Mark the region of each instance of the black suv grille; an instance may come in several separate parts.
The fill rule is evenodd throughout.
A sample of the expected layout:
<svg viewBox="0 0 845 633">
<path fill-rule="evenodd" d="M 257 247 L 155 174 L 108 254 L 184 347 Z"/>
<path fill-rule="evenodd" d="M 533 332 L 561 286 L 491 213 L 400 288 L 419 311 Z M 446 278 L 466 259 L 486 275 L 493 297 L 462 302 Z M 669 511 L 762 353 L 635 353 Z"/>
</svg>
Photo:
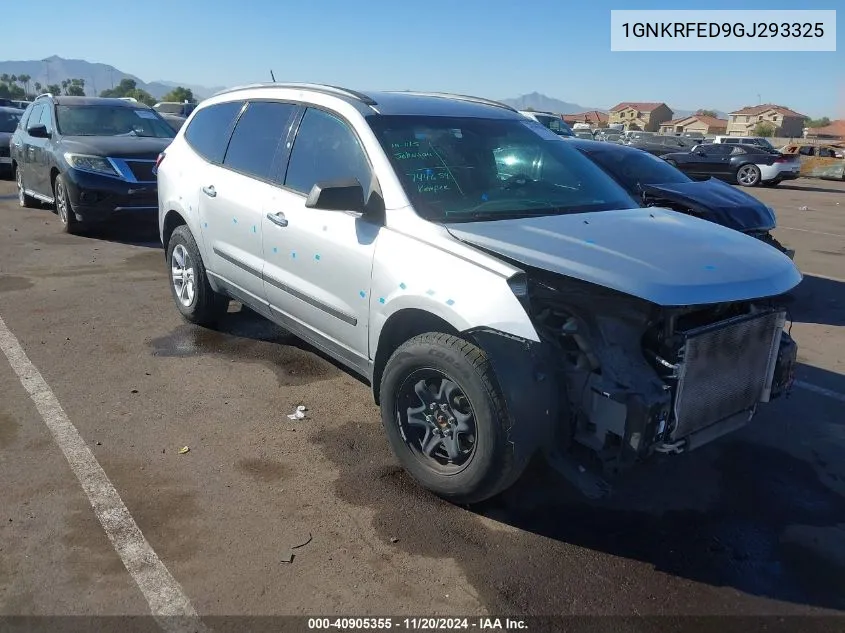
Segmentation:
<svg viewBox="0 0 845 633">
<path fill-rule="evenodd" d="M 0 145 L 0 157 L 9 157 L 10 155 L 10 146 Z"/>
<path fill-rule="evenodd" d="M 127 160 L 126 162 L 138 182 L 155 182 L 157 179 L 153 171 L 155 165 L 155 161 L 143 161 Z"/>
</svg>

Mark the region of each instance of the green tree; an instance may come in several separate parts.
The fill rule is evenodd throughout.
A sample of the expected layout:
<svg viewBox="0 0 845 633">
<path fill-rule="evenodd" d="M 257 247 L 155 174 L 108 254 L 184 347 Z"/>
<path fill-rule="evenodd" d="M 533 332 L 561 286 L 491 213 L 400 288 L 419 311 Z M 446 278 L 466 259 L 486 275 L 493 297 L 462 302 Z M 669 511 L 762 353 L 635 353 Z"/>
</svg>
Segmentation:
<svg viewBox="0 0 845 633">
<path fill-rule="evenodd" d="M 41 83 L 37 81 L 35 82 L 34 83 L 34 89 L 36 94 L 41 94 L 42 88 L 43 87 Z"/>
<path fill-rule="evenodd" d="M 154 105 L 156 102 L 155 98 L 145 91 L 137 88 L 136 82 L 132 79 L 124 78 L 116 87 L 104 90 L 100 93 L 101 97 L 121 98 L 126 97 L 133 98 L 147 105 Z"/>
<path fill-rule="evenodd" d="M 770 123 L 763 121 L 761 121 L 754 127 L 753 134 L 755 136 L 766 138 L 773 137 L 775 133 L 775 127 Z"/>
<path fill-rule="evenodd" d="M 161 101 L 170 102 L 177 102 L 181 103 L 184 102 L 195 103 L 195 98 L 191 89 L 179 86 L 175 88 L 162 97 Z"/>
<path fill-rule="evenodd" d="M 60 95 L 61 93 L 61 86 L 58 84 L 51 84 L 46 86 L 46 92 L 47 92 L 53 95 Z"/>
<path fill-rule="evenodd" d="M 63 94 L 67 95 L 67 90 L 69 83 L 70 82 L 66 79 L 65 79 L 61 81 L 61 87 Z"/>
<path fill-rule="evenodd" d="M 718 118 L 718 114 L 715 110 L 705 109 L 700 109 L 695 113 L 696 115 L 707 116 L 715 118 Z"/>
<path fill-rule="evenodd" d="M 27 94 L 29 93 L 29 83 L 31 79 L 31 76 L 27 74 L 22 74 L 18 76 L 18 81 L 23 84 L 24 89 Z"/>
<path fill-rule="evenodd" d="M 812 128 L 825 127 L 830 125 L 830 119 L 827 117 L 823 117 L 819 119 L 808 119 L 806 122 L 806 126 Z"/>
<path fill-rule="evenodd" d="M 0 85 L 0 98 L 4 98 L 11 99 L 12 95 L 9 86 L 3 81 Z"/>
<path fill-rule="evenodd" d="M 66 93 L 71 96 L 85 96 L 84 83 L 84 79 L 77 79 L 75 78 L 70 80 L 67 88 Z"/>
<path fill-rule="evenodd" d="M 17 83 L 18 79 L 16 75 L 11 75 L 9 78 L 9 82 L 10 82 L 13 84 Z"/>
<path fill-rule="evenodd" d="M 7 73 L 2 73 L 4 74 L 0 74 L 0 83 L 7 84 L 9 83 L 10 79 L 10 75 Z"/>
</svg>

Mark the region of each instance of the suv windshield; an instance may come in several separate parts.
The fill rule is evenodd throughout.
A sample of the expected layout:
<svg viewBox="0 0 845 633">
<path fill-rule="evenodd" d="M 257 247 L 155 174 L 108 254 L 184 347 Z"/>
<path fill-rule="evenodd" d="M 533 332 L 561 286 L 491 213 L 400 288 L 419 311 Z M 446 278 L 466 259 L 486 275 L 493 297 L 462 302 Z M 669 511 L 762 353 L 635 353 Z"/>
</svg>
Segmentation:
<svg viewBox="0 0 845 633">
<path fill-rule="evenodd" d="M 610 174 L 627 189 L 632 192 L 637 190 L 637 186 L 641 184 L 672 184 L 693 182 L 690 178 L 658 157 L 643 151 L 630 151 L 608 150 L 599 145 L 598 149 L 582 150 L 591 159 Z"/>
<path fill-rule="evenodd" d="M 5 111 L 0 111 L 0 132 L 10 133 L 15 131 L 21 117 L 20 113 Z"/>
<path fill-rule="evenodd" d="M 405 116 L 375 116 L 368 120 L 417 212 L 427 219 L 435 221 L 468 221 L 636 208 L 636 203 L 618 184 L 576 149 L 539 123 L 530 120 Z"/>
<path fill-rule="evenodd" d="M 174 129 L 156 113 L 149 109 L 134 108 L 122 106 L 106 105 L 60 106 L 56 107 L 57 115 L 57 126 L 60 133 L 69 136 L 132 136 L 162 138 L 172 138 L 176 135 Z"/>
</svg>

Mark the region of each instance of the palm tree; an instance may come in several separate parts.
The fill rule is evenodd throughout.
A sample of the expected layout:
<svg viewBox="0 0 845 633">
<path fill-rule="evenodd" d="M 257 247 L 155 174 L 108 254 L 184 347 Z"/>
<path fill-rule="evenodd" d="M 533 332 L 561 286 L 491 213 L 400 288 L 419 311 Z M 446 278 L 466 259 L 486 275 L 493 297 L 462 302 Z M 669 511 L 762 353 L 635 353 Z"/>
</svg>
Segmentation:
<svg viewBox="0 0 845 633">
<path fill-rule="evenodd" d="M 67 90 L 69 83 L 70 82 L 66 79 L 61 81 L 61 86 L 64 91 L 64 94 L 67 94 Z"/>
<path fill-rule="evenodd" d="M 34 89 L 36 93 L 37 94 L 41 94 L 42 89 L 42 85 L 41 83 L 36 81 L 34 84 Z"/>
<path fill-rule="evenodd" d="M 22 74 L 18 76 L 18 81 L 24 84 L 25 93 L 28 95 L 29 93 L 29 83 L 31 76 L 27 74 Z"/>
<path fill-rule="evenodd" d="M 9 78 L 9 80 L 12 84 L 17 83 L 18 79 L 16 75 L 11 75 Z"/>
<path fill-rule="evenodd" d="M 9 82 L 10 81 L 10 77 L 8 73 L 3 73 L 0 77 L 0 82 L 4 83 L 4 84 Z"/>
</svg>

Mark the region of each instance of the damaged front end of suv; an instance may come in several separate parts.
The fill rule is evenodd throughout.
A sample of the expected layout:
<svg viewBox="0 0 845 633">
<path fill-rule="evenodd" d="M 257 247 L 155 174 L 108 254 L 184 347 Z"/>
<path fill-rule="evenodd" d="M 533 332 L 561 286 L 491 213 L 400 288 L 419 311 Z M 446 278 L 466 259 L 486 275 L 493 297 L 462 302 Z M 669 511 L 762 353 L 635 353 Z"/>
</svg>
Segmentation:
<svg viewBox="0 0 845 633">
<path fill-rule="evenodd" d="M 552 419 L 542 442 L 548 456 L 562 456 L 570 464 L 598 466 L 588 470 L 608 476 L 655 455 L 693 450 L 745 425 L 756 413 L 758 406 L 786 393 L 791 388 L 798 347 L 788 333 L 788 313 L 782 299 L 802 278 L 788 257 L 749 236 L 706 221 L 658 208 L 520 220 L 520 224 L 496 223 L 452 226 L 453 235 L 505 260 L 522 270 L 510 281 L 539 338 L 533 351 L 535 374 L 545 376 L 545 386 L 523 382 L 519 390 L 533 392 L 522 400 L 548 401 L 546 406 L 533 403 L 534 411 L 548 410 Z"/>
<path fill-rule="evenodd" d="M 776 299 L 730 302 L 698 306 L 660 306 L 616 291 L 534 269 L 527 276 L 526 297 L 533 323 L 550 353 L 549 358 L 559 393 L 565 394 L 554 434 L 554 449 L 568 454 L 578 447 L 587 447 L 606 471 L 611 473 L 657 453 L 678 453 L 696 448 L 743 426 L 755 414 L 758 404 L 776 398 L 791 387 L 797 347 L 785 329 L 787 314 Z"/>
</svg>

